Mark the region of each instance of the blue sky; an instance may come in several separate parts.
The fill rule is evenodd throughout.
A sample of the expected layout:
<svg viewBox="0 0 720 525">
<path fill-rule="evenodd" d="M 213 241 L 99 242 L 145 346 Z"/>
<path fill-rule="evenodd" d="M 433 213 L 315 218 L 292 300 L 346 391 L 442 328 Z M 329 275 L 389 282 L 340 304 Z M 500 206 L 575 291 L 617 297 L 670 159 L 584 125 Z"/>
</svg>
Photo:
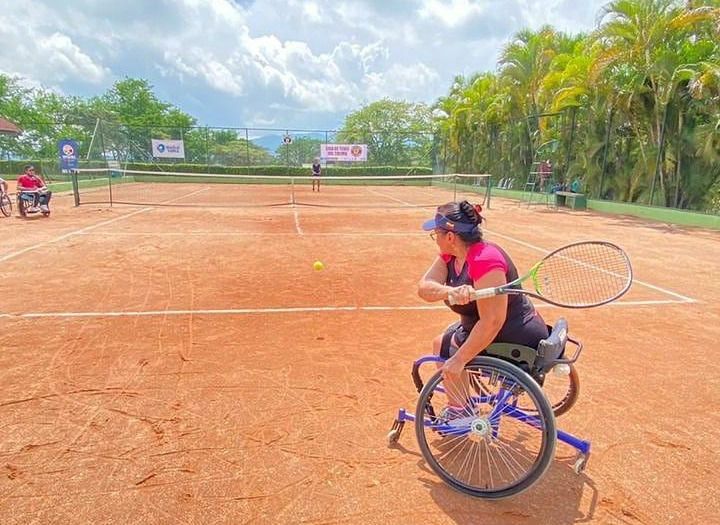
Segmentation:
<svg viewBox="0 0 720 525">
<path fill-rule="evenodd" d="M 475 0 L 153 0 L 5 0 L 0 16 L 0 72 L 20 77 L 29 85 L 40 86 L 69 95 L 90 96 L 102 94 L 116 81 L 127 76 L 149 79 L 159 97 L 196 117 L 201 125 L 306 129 L 333 129 L 341 125 L 344 115 L 382 97 L 430 103 L 447 92 L 454 76 L 495 69 L 500 50 L 512 35 L 523 28 L 537 29 L 545 23 L 571 33 L 593 30 L 605 0 Z"/>
</svg>

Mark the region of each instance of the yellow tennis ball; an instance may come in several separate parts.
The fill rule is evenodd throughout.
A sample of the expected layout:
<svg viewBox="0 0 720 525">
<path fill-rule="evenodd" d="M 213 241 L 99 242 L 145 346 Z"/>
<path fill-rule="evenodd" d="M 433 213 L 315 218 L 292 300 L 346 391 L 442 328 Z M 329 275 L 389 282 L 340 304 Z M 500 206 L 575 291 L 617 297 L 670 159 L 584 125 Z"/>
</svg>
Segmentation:
<svg viewBox="0 0 720 525">
<path fill-rule="evenodd" d="M 324 268 L 324 264 L 320 261 L 315 261 L 313 264 L 313 268 L 318 271 L 323 270 Z"/>
</svg>

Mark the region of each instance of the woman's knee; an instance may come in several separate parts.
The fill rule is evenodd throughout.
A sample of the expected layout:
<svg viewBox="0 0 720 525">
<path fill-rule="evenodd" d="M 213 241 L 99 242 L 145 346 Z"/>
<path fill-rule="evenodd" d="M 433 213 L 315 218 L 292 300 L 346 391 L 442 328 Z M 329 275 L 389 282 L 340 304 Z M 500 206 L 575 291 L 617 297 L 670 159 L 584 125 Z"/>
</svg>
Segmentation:
<svg viewBox="0 0 720 525">
<path fill-rule="evenodd" d="M 443 339 L 444 334 L 440 334 L 433 339 L 432 344 L 433 354 L 436 355 L 440 355 L 441 347 Z"/>
</svg>

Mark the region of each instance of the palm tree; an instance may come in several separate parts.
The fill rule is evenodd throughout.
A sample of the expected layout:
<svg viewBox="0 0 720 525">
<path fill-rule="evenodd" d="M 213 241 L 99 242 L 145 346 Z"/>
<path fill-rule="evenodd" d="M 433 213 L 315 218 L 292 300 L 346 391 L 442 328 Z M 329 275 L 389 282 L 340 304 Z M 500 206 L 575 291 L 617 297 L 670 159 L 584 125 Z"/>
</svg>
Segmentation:
<svg viewBox="0 0 720 525">
<path fill-rule="evenodd" d="M 692 77 L 693 71 L 691 66 L 683 61 L 683 56 L 679 51 L 699 22 L 712 20 L 714 9 L 706 6 L 682 8 L 673 0 L 615 0 L 603 8 L 604 21 L 594 36 L 595 40 L 602 43 L 605 49 L 596 60 L 596 68 L 600 71 L 608 70 L 611 78 L 615 68 L 622 67 L 630 68 L 634 73 L 633 78 L 643 80 L 629 96 L 644 105 L 636 108 L 637 128 L 642 126 L 652 147 L 655 159 L 652 169 L 647 170 L 645 183 L 650 185 L 648 202 L 653 204 L 656 180 L 660 181 L 660 189 L 664 189 L 667 172 L 663 164 L 665 149 L 668 113 L 678 86 Z M 642 155 L 647 164 L 649 157 Z"/>
</svg>

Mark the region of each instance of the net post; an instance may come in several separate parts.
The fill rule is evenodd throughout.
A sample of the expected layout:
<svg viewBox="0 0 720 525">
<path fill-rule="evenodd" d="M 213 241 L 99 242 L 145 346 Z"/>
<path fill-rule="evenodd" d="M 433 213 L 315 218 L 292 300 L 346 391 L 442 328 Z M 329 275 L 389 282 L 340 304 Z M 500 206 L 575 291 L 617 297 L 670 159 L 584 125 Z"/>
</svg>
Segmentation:
<svg viewBox="0 0 720 525">
<path fill-rule="evenodd" d="M 104 138 L 104 126 L 102 121 L 98 119 L 99 129 L 99 135 L 102 152 L 102 158 L 105 163 L 106 172 L 108 176 L 109 194 L 109 201 L 110 207 L 112 207 L 113 201 L 112 196 L 112 192 L 111 175 L 105 147 Z"/>
<path fill-rule="evenodd" d="M 250 162 L 249 133 L 249 129 L 245 127 L 245 131 L 246 153 L 246 166 L 247 174 L 250 175 Z"/>
<path fill-rule="evenodd" d="M 112 171 L 108 169 L 107 172 L 108 178 L 109 198 L 110 203 L 110 207 L 112 207 L 113 203 L 112 181 Z"/>
<path fill-rule="evenodd" d="M 485 207 L 490 210 L 491 196 L 491 189 L 492 175 L 488 174 L 486 181 L 487 184 L 485 200 L 486 202 Z"/>
<path fill-rule="evenodd" d="M 74 199 L 74 204 L 77 208 L 80 204 L 80 199 L 79 190 L 78 175 L 77 170 L 71 170 L 71 180 Z"/>
</svg>

